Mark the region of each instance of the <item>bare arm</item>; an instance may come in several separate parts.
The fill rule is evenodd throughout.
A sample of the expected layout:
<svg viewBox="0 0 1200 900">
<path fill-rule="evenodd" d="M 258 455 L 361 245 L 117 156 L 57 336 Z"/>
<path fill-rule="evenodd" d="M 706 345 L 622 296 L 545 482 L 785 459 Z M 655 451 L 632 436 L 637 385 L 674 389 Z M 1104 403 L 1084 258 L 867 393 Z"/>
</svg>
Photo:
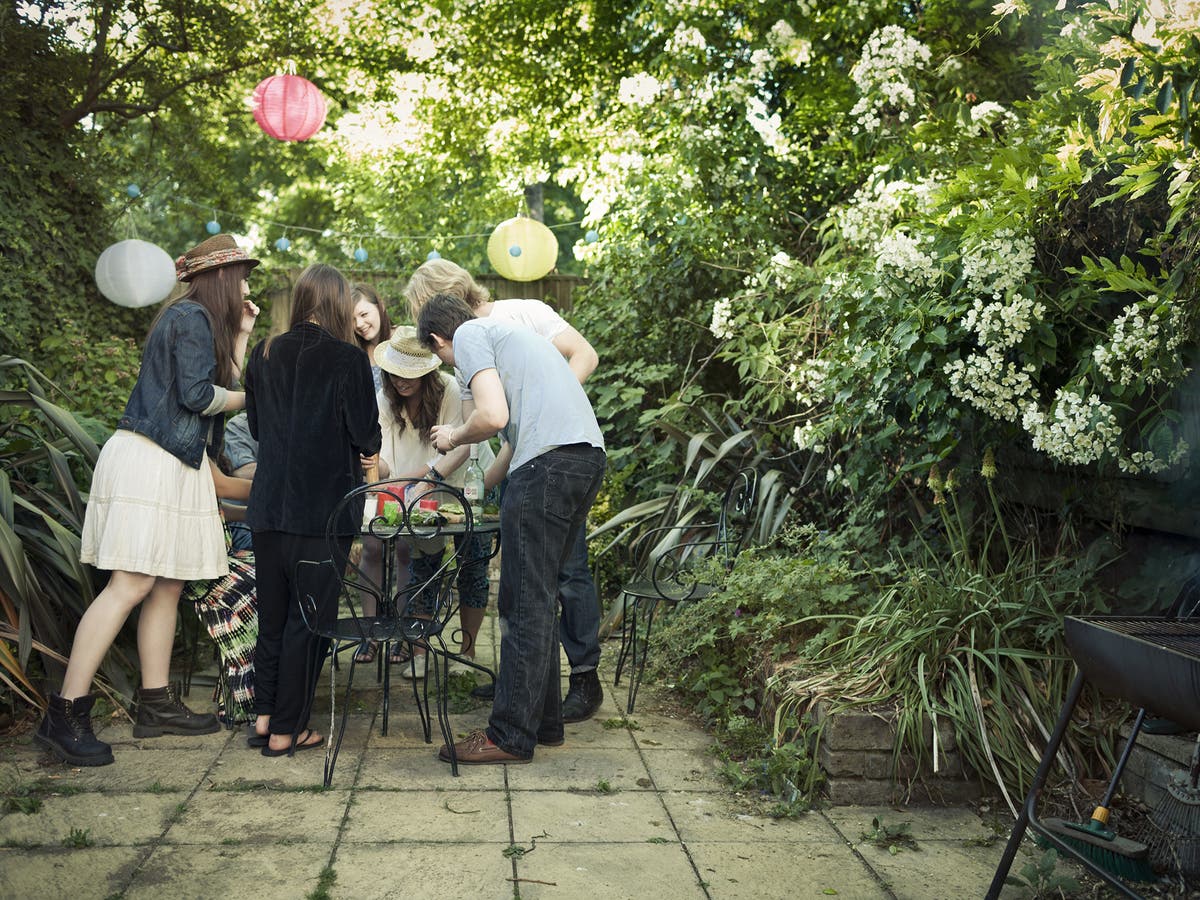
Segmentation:
<svg viewBox="0 0 1200 900">
<path fill-rule="evenodd" d="M 208 460 L 211 470 L 216 494 L 218 498 L 223 499 L 245 501 L 249 498 L 252 482 L 248 479 L 232 477 L 224 474 L 211 459 Z"/>
<path fill-rule="evenodd" d="M 438 425 L 433 428 L 431 433 L 435 448 L 444 452 L 452 450 L 465 444 L 476 443 L 491 437 L 509 423 L 509 409 L 497 369 L 483 369 L 472 378 L 470 386 L 473 397 L 474 407 L 464 423 L 459 426 Z"/>
<path fill-rule="evenodd" d="M 513 453 L 513 448 L 509 443 L 505 442 L 497 454 L 493 463 L 485 473 L 484 481 L 486 490 L 490 490 L 501 482 L 507 476 Z"/>
<path fill-rule="evenodd" d="M 233 360 L 235 377 L 241 378 L 249 338 L 261 309 L 249 299 L 244 299 L 243 304 L 243 315 L 233 349 Z"/>
<path fill-rule="evenodd" d="M 554 338 L 553 343 L 563 356 L 581 384 L 585 383 L 587 379 L 594 371 L 598 365 L 598 354 L 592 346 L 575 328 L 568 326 L 566 330 Z"/>
</svg>

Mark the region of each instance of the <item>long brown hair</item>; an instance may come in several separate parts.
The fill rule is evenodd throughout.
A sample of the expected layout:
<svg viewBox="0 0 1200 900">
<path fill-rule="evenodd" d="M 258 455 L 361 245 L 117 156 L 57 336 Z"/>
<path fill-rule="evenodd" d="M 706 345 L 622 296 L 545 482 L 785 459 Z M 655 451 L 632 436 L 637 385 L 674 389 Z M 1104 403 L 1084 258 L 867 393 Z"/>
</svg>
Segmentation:
<svg viewBox="0 0 1200 900">
<path fill-rule="evenodd" d="M 424 442 L 429 442 L 431 428 L 439 423 L 441 405 L 445 394 L 446 386 L 438 370 L 434 369 L 421 377 L 417 393 L 418 408 L 412 422 Z M 392 376 L 384 370 L 382 374 L 383 391 L 398 430 L 401 435 L 407 426 L 404 418 L 406 411 L 405 398 L 400 395 L 391 381 Z"/>
<path fill-rule="evenodd" d="M 390 338 L 392 331 L 392 325 L 385 306 L 379 295 L 371 285 L 364 283 L 354 283 L 351 289 L 352 303 L 355 308 L 360 301 L 366 301 L 375 306 L 379 317 L 380 327 L 376 340 L 377 345 L 385 342 Z M 357 343 L 365 351 L 369 350 L 367 343 L 356 330 L 354 335 Z"/>
<path fill-rule="evenodd" d="M 189 301 L 197 303 L 204 310 L 212 331 L 216 366 L 215 383 L 228 388 L 234 384 L 234 368 L 233 355 L 243 313 L 243 298 L 240 285 L 254 267 L 245 263 L 234 263 L 198 272 L 192 277 L 184 294 L 159 310 L 151 326 L 151 332 L 168 309 L 181 302 Z"/>
<path fill-rule="evenodd" d="M 338 269 L 326 264 L 312 264 L 301 273 L 292 290 L 292 303 L 289 329 L 306 322 L 313 322 L 326 330 L 336 338 L 347 343 L 354 343 L 353 310 L 349 283 Z M 264 347 L 264 356 L 269 356 L 271 338 Z"/>
</svg>

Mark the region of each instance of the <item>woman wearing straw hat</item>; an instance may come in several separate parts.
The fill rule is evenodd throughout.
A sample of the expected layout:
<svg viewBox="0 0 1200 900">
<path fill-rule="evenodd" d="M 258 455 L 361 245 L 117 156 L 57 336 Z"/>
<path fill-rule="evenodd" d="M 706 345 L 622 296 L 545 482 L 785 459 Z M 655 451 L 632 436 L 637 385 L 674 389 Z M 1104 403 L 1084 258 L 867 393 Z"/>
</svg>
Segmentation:
<svg viewBox="0 0 1200 900">
<path fill-rule="evenodd" d="M 147 338 L 138 378 L 117 429 L 103 447 L 95 469 L 81 537 L 81 561 L 112 572 L 110 580 L 80 620 L 60 694 L 52 694 L 35 740 L 68 763 L 89 767 L 113 763 L 111 746 L 95 737 L 89 716 L 96 697 L 89 693 L 93 677 L 130 612 L 139 605 L 138 642 L 141 687 L 135 692 L 134 737 L 217 732 L 219 724 L 212 714 L 197 714 L 186 707 L 168 681 L 179 596 L 185 581 L 219 578 L 227 574 L 225 541 L 206 446 L 219 443 L 222 412 L 243 409 L 245 393 L 233 389 L 259 309 L 248 298 L 247 274 L 257 263 L 223 233 L 205 241 L 176 260 L 177 275 L 188 291 L 160 311 Z"/>
<path fill-rule="evenodd" d="M 384 374 L 384 385 L 378 396 L 380 423 L 383 439 L 380 455 L 380 477 L 433 477 L 462 488 L 463 469 L 449 470 L 432 442 L 431 431 L 434 426 L 463 422 L 459 388 L 453 376 L 438 371 L 441 364 L 438 358 L 421 345 L 412 326 L 397 326 L 389 340 L 378 345 L 374 353 L 376 363 Z M 488 592 L 486 564 L 479 562 L 459 568 L 457 584 L 460 603 L 461 656 L 474 659 L 476 638 L 484 617 Z M 481 539 L 473 536 L 471 546 L 459 547 L 463 558 L 484 560 L 487 554 L 480 545 Z M 413 576 L 421 578 L 433 574 L 424 571 L 433 557 L 418 554 L 412 559 Z M 422 677 L 425 670 L 423 654 L 418 653 L 417 665 L 404 667 L 401 671 L 403 678 Z M 400 644 L 393 653 L 390 662 L 407 662 L 406 645 Z M 482 444 L 480 464 L 486 468 L 494 458 L 489 446 Z M 364 608 L 364 615 L 373 615 L 376 610 Z M 462 542 L 462 536 L 455 536 L 456 545 Z M 374 650 L 368 646 L 365 652 L 369 654 Z"/>
</svg>

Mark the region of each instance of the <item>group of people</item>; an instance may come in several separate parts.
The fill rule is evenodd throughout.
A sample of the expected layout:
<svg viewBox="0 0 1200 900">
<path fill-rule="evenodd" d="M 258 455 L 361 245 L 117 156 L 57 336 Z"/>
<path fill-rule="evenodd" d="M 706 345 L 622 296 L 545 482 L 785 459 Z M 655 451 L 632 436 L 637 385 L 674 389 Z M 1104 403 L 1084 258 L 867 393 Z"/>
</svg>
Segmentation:
<svg viewBox="0 0 1200 900">
<path fill-rule="evenodd" d="M 175 266 L 186 292 L 159 312 L 147 338 L 140 374 L 121 420 L 97 461 L 82 534 L 81 560 L 112 574 L 79 623 L 60 693 L 53 693 L 35 739 L 69 764 L 102 765 L 113 762 L 112 750 L 91 728 L 91 680 L 129 613 L 137 607 L 140 684 L 134 698 L 135 737 L 218 731 L 217 717 L 188 709 L 168 679 L 178 602 L 184 583 L 226 575 L 226 540 L 217 497 L 244 501 L 255 558 L 258 634 L 254 652 L 255 714 L 246 742 L 268 756 L 289 755 L 325 742 L 307 723 L 327 644 L 314 638 L 302 616 L 294 580 L 298 561 L 327 558 L 327 522 L 339 500 L 377 469 L 381 478 L 434 478 L 460 484 L 469 446 L 502 440 L 488 473 L 489 484 L 505 479 L 500 510 L 500 661 L 488 727 L 454 746 L 460 764 L 528 762 L 537 746 L 563 743 L 563 722 L 589 718 L 599 706 L 599 605 L 588 568 L 584 523 L 605 471 L 604 439 L 582 386 L 599 361 L 592 346 L 547 305 L 533 300 L 494 300 L 459 266 L 438 258 L 420 266 L 404 290 L 415 326 L 393 326 L 375 290 L 350 283 L 331 265 L 308 266 L 294 285 L 288 330 L 246 350 L 259 310 L 249 298 L 248 275 L 256 264 L 228 235 L 216 235 L 179 257 Z M 487 602 L 487 572 L 481 564 L 459 569 L 461 655 L 472 658 Z M 257 466 L 230 476 L 217 467 L 227 413 L 244 410 L 248 439 L 257 443 Z M 339 575 L 328 568 L 303 586 L 325 615 L 336 616 Z M 331 529 L 347 553 L 361 523 L 350 508 Z M 560 698 L 559 640 L 572 667 L 567 697 Z M 380 565 L 380 547 L 363 540 L 364 565 Z M 406 562 L 417 578 L 432 563 L 417 552 Z M 356 651 L 360 661 L 373 659 L 378 648 L 366 643 Z M 466 558 L 483 559 L 478 548 L 462 548 Z"/>
</svg>

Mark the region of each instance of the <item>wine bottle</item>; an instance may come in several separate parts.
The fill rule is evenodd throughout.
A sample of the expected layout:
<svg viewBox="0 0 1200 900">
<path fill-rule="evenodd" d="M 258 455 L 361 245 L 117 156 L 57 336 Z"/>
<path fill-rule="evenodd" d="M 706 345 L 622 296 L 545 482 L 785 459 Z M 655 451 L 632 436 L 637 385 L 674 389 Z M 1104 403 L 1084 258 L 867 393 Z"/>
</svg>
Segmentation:
<svg viewBox="0 0 1200 900">
<path fill-rule="evenodd" d="M 472 514 L 473 521 L 478 522 L 482 520 L 485 491 L 483 470 L 478 460 L 479 451 L 478 444 L 472 444 L 470 450 L 470 461 L 465 473 L 463 493 Z"/>
</svg>

